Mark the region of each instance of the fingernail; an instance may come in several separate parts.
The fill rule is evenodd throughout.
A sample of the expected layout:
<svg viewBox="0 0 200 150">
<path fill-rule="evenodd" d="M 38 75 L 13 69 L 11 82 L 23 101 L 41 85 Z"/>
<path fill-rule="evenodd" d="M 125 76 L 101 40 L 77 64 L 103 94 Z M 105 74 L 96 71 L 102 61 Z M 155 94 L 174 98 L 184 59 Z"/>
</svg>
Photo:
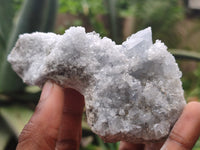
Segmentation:
<svg viewBox="0 0 200 150">
<path fill-rule="evenodd" d="M 51 92 L 53 87 L 53 83 L 51 81 L 47 81 L 43 87 L 42 92 L 40 99 L 43 100 L 47 99 Z"/>
</svg>

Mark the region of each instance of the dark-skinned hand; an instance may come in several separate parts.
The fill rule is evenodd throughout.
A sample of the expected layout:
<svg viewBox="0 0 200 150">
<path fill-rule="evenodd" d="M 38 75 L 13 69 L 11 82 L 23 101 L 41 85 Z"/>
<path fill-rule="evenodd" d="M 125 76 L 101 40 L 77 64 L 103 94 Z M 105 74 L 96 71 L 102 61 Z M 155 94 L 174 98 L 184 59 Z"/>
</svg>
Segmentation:
<svg viewBox="0 0 200 150">
<path fill-rule="evenodd" d="M 84 105 L 84 98 L 81 94 L 76 91 L 72 89 L 66 89 L 62 88 L 56 84 L 49 81 L 44 85 L 40 99 L 35 111 L 29 122 L 27 123 L 19 137 L 18 145 L 17 146 L 17 150 L 78 150 L 79 148 L 81 137 L 82 136 L 81 121 Z M 185 106 L 184 110 L 182 114 L 176 123 L 171 132 L 168 138 L 164 143 L 150 144 L 133 144 L 125 142 L 121 142 L 119 150 L 180 150 L 191 150 L 200 135 L 200 103 L 196 102 L 191 102 Z"/>
</svg>

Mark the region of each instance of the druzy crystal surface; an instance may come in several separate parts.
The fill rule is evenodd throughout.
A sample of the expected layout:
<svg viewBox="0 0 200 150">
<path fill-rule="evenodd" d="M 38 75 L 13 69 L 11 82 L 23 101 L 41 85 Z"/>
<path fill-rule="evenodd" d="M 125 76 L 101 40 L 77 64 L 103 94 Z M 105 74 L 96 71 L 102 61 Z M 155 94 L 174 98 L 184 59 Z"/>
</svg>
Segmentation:
<svg viewBox="0 0 200 150">
<path fill-rule="evenodd" d="M 69 87 L 75 89 L 84 95 L 86 106 L 87 121 L 93 132 L 97 133 L 101 137 L 108 142 L 124 141 L 133 142 L 155 142 L 166 138 L 170 130 L 181 113 L 185 104 L 183 93 L 182 84 L 180 80 L 181 74 L 173 56 L 167 51 L 167 47 L 158 39 L 153 45 L 152 40 L 152 35 L 150 27 L 136 33 L 131 36 L 124 42 L 120 45 L 116 45 L 112 40 L 106 37 L 101 38 L 96 32 L 86 33 L 84 27 L 70 27 L 63 35 L 59 35 L 52 33 L 39 33 L 25 34 L 21 35 L 12 51 L 8 57 L 8 61 L 11 63 L 13 68 L 26 84 L 42 86 L 48 79 L 52 80 L 64 87 Z"/>
</svg>

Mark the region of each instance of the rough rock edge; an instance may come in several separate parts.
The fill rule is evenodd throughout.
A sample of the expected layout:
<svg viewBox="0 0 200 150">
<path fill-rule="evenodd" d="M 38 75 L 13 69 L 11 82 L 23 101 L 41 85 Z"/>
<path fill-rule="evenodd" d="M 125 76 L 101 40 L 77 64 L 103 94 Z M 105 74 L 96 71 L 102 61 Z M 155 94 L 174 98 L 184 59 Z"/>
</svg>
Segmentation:
<svg viewBox="0 0 200 150">
<path fill-rule="evenodd" d="M 59 69 L 56 69 L 52 72 L 46 73 L 48 74 L 41 75 L 39 79 L 33 82 L 29 82 L 29 80 L 24 80 L 24 81 L 29 83 L 30 84 L 35 84 L 41 86 L 43 85 L 46 80 L 51 79 L 55 81 L 64 87 L 69 87 L 74 88 L 83 94 L 86 91 L 83 91 L 83 87 L 94 85 L 93 77 L 89 74 L 87 74 L 87 71 L 83 68 L 82 72 L 76 73 L 79 71 L 75 71 L 75 74 L 79 74 L 84 75 L 83 77 L 85 82 L 82 88 L 79 88 L 82 83 L 79 83 L 79 81 L 76 82 L 77 85 L 73 85 L 74 83 L 70 81 L 64 80 L 66 81 L 62 81 L 62 77 L 59 77 L 61 76 L 67 76 L 67 73 L 70 77 L 71 70 L 66 68 L 62 68 L 66 66 L 62 66 L 61 72 L 59 72 Z M 142 138 L 138 138 L 133 136 L 134 135 L 130 136 L 126 133 L 128 135 L 124 135 L 124 133 L 108 134 L 104 135 L 102 134 L 100 130 L 96 131 L 99 129 L 93 129 L 93 124 L 97 123 L 94 121 L 90 121 L 91 117 L 87 119 L 89 124 L 92 127 L 93 131 L 100 135 L 105 141 L 113 142 L 121 140 L 125 138 L 125 142 L 126 141 L 132 142 L 132 140 L 137 143 L 140 142 L 154 142 L 159 141 L 166 137 L 168 135 L 163 136 L 159 139 L 154 140 L 146 140 Z M 131 42 L 134 41 L 134 38 L 139 39 L 137 42 L 136 40 L 136 48 L 138 43 L 142 42 L 145 43 L 145 47 L 142 49 L 149 49 L 149 48 L 152 44 L 151 40 L 152 40 L 149 32 L 149 28 L 139 32 L 140 33 L 141 33 L 139 38 L 137 36 L 138 32 L 137 34 L 133 35 L 126 41 L 121 46 L 126 48 L 124 49 L 131 49 L 132 47 Z M 90 106 L 92 104 L 86 101 L 86 105 L 87 111 L 88 114 L 90 108 L 94 108 Z M 12 63 L 12 58 L 11 56 L 13 52 L 11 52 L 10 57 L 9 55 L 8 59 L 13 65 L 14 67 L 14 60 Z M 126 51 L 128 57 L 132 57 L 131 55 L 136 54 L 134 53 L 130 53 L 130 51 Z M 20 71 L 13 67 L 23 79 L 23 75 L 20 74 Z M 180 116 L 181 111 L 182 110 L 177 110 L 177 112 Z M 172 124 L 171 122 L 170 128 L 171 128 L 176 120 L 174 120 Z M 67 33 L 71 33 L 69 32 L 73 29 L 72 28 L 67 31 L 65 32 Z M 15 48 L 17 48 L 19 45 L 20 41 L 18 41 L 19 43 L 17 43 Z M 96 33 L 90 33 L 86 35 L 92 34 L 90 35 L 96 35 Z M 49 66 L 49 70 L 50 69 L 54 68 L 50 65 Z M 50 36 L 59 36 L 54 34 L 53 34 Z M 115 45 L 115 50 L 119 49 Z M 25 35 L 26 36 L 30 36 L 32 35 L 26 34 Z M 139 54 L 138 57 L 144 57 Z M 143 40 L 146 35 L 147 39 Z M 87 94 L 87 98 L 89 99 L 90 95 L 88 96 Z M 111 46 L 114 43 L 110 42 Z M 77 30 L 74 27 L 73 30 Z M 94 114 L 97 112 L 91 112 Z M 41 34 L 45 36 L 47 35 L 43 34 Z M 142 40 L 140 42 L 140 37 L 141 39 Z M 24 35 L 21 36 L 23 38 Z M 147 30 L 146 31 L 146 32 L 143 31 Z M 77 36 L 78 37 L 76 34 L 75 37 Z M 77 70 L 81 71 L 78 69 L 77 69 Z M 87 81 L 91 80 L 90 81 L 90 82 Z M 139 49 L 140 51 L 140 46 Z"/>
</svg>

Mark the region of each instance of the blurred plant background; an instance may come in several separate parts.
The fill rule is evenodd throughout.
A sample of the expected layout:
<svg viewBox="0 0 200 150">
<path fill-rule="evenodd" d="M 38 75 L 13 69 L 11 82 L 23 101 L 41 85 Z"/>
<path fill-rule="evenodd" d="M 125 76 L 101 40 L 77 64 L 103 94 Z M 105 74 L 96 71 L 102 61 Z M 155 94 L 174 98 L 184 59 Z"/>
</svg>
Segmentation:
<svg viewBox="0 0 200 150">
<path fill-rule="evenodd" d="M 197 0 L 112 0 L 100 0 L 96 1 L 92 0 L 0 0 L 0 150 L 14 150 L 17 143 L 17 138 L 25 124 L 26 124 L 32 114 L 40 95 L 40 89 L 37 87 L 25 85 L 17 75 L 12 70 L 6 59 L 8 54 L 14 45 L 19 34 L 24 33 L 30 33 L 35 31 L 52 32 L 63 34 L 65 30 L 71 26 L 84 26 L 88 32 L 95 30 L 102 36 L 106 36 L 112 38 L 116 43 L 120 43 L 133 33 L 146 27 L 151 26 L 153 31 L 153 39 L 161 39 L 168 47 L 170 52 L 175 56 L 183 74 L 182 80 L 185 93 L 185 97 L 188 101 L 199 101 L 200 97 L 200 67 L 199 63 L 200 57 L 200 27 L 200 2 Z M 84 114 L 82 123 L 83 129 L 83 137 L 81 143 L 81 150 L 116 150 L 120 143 L 104 143 L 99 137 L 92 133 L 87 125 L 85 116 Z M 193 149 L 200 150 L 200 142 L 199 140 Z"/>
</svg>

